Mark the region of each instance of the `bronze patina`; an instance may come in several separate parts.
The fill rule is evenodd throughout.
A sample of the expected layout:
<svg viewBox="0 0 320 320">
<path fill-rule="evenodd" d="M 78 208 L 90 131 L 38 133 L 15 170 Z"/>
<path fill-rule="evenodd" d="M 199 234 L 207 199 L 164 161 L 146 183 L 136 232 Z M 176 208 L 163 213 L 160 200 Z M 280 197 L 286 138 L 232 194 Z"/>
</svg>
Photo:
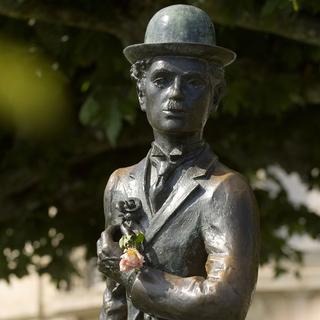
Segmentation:
<svg viewBox="0 0 320 320">
<path fill-rule="evenodd" d="M 124 54 L 132 64 L 131 75 L 136 80 L 139 103 L 154 131 L 154 141 L 149 152 L 141 162 L 130 167 L 118 169 L 111 176 L 106 187 L 104 197 L 104 208 L 106 228 L 98 242 L 98 268 L 108 277 L 100 319 L 126 320 L 143 319 L 245 320 L 257 279 L 259 252 L 259 221 L 254 197 L 246 179 L 236 172 L 223 165 L 203 139 L 203 130 L 210 113 L 216 111 L 225 88 L 224 67 L 233 62 L 236 56 L 234 52 L 216 45 L 214 26 L 206 13 L 196 7 L 184 5 L 175 5 L 163 9 L 156 13 L 148 25 L 144 43 L 130 46 L 124 49 Z M 118 242 L 122 235 L 134 234 L 137 230 L 146 236 L 140 250 L 144 258 L 144 267 L 126 272 L 119 271 L 119 262 L 122 252 Z"/>
</svg>

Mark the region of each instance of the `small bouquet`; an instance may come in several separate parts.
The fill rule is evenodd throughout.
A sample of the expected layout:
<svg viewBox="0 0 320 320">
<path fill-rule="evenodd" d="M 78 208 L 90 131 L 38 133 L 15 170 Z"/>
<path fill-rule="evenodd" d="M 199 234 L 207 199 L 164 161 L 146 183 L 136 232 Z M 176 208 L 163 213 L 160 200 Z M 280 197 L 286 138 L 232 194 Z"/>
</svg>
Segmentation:
<svg viewBox="0 0 320 320">
<path fill-rule="evenodd" d="M 143 266 L 144 258 L 139 251 L 143 249 L 144 235 L 139 229 L 138 226 L 137 221 L 140 217 L 141 201 L 136 198 L 130 198 L 126 201 L 120 201 L 117 205 L 117 209 L 121 212 L 120 217 L 122 217 L 122 223 L 120 227 L 123 236 L 120 238 L 119 243 L 120 248 L 123 250 L 120 261 L 119 265 L 120 271 L 124 272 L 128 272 L 135 269 L 139 269 Z"/>
</svg>

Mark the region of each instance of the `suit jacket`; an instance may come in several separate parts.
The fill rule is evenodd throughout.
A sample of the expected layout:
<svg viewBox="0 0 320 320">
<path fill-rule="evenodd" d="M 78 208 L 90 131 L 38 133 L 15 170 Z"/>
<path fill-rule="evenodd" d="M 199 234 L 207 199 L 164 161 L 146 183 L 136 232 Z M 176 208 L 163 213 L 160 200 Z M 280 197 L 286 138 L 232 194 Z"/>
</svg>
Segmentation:
<svg viewBox="0 0 320 320">
<path fill-rule="evenodd" d="M 153 319 L 241 320 L 245 318 L 257 278 L 259 243 L 259 226 L 257 209 L 250 187 L 243 177 L 220 163 L 215 155 L 207 147 L 193 164 L 186 168 L 164 204 L 155 215 L 151 214 L 148 198 L 147 181 L 148 156 L 139 163 L 133 166 L 116 170 L 110 177 L 105 191 L 104 202 L 106 225 L 118 224 L 121 222 L 115 212 L 116 203 L 129 197 L 135 197 L 141 200 L 143 213 L 140 223 L 145 234 L 145 246 L 144 253 L 148 266 L 136 278 L 129 297 L 122 286 L 108 278 L 100 319 L 124 320 Z"/>
</svg>

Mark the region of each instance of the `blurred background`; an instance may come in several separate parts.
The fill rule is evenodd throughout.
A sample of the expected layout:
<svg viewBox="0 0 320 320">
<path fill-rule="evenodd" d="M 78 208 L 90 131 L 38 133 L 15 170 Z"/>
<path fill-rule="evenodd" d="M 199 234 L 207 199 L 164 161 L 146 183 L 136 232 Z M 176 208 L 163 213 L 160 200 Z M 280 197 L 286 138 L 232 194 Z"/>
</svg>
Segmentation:
<svg viewBox="0 0 320 320">
<path fill-rule="evenodd" d="M 48 0 L 0 0 L 0 284 L 0 320 L 37 319 L 82 320 L 97 319 L 105 283 L 95 268 L 95 245 L 104 225 L 102 202 L 103 189 L 109 176 L 114 169 L 135 163 L 145 156 L 152 140 L 152 132 L 138 106 L 134 85 L 129 76 L 129 65 L 121 53 L 127 44 L 142 42 L 147 22 L 156 11 L 165 6 L 177 3 L 192 4 L 204 9 L 215 22 L 218 44 L 238 52 L 238 60 L 226 69 L 228 90 L 218 112 L 207 122 L 206 138 L 223 163 L 244 174 L 250 181 L 260 206 L 262 231 L 261 266 L 256 294 L 247 319 L 290 320 L 320 320 L 320 148 L 319 144 L 320 94 L 320 2 L 316 0 L 210 0 L 197 1 L 131 0 L 90 1 Z"/>
</svg>

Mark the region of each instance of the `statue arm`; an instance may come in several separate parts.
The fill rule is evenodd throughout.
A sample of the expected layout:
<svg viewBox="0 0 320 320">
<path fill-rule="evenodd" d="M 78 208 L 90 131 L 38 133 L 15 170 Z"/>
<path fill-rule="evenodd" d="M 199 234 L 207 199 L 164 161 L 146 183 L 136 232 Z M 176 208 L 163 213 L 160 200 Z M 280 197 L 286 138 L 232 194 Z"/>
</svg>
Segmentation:
<svg viewBox="0 0 320 320">
<path fill-rule="evenodd" d="M 107 277 L 106 282 L 106 288 L 104 292 L 103 299 L 103 305 L 100 314 L 99 320 L 123 320 L 127 319 L 127 307 L 126 294 L 125 287 L 112 279 Z M 114 195 L 114 191 L 118 182 L 117 171 L 115 171 L 110 177 L 106 186 L 104 194 L 104 203 L 105 225 L 106 229 L 116 223 L 112 214 L 113 210 L 112 206 Z"/>
<path fill-rule="evenodd" d="M 256 282 L 258 263 L 259 229 L 256 205 L 249 187 L 242 177 L 235 174 L 235 178 L 231 177 L 216 190 L 207 208 L 202 214 L 202 235 L 208 255 L 206 266 L 207 277 L 194 276 L 185 278 L 149 268 L 141 271 L 134 282 L 131 292 L 131 298 L 134 305 L 141 310 L 159 317 L 174 319 L 225 320 L 241 320 L 245 318 Z"/>
<path fill-rule="evenodd" d="M 125 288 L 111 279 L 107 278 L 106 283 L 106 288 L 103 297 L 103 305 L 100 314 L 99 320 L 127 320 L 127 310 L 126 295 Z"/>
</svg>

